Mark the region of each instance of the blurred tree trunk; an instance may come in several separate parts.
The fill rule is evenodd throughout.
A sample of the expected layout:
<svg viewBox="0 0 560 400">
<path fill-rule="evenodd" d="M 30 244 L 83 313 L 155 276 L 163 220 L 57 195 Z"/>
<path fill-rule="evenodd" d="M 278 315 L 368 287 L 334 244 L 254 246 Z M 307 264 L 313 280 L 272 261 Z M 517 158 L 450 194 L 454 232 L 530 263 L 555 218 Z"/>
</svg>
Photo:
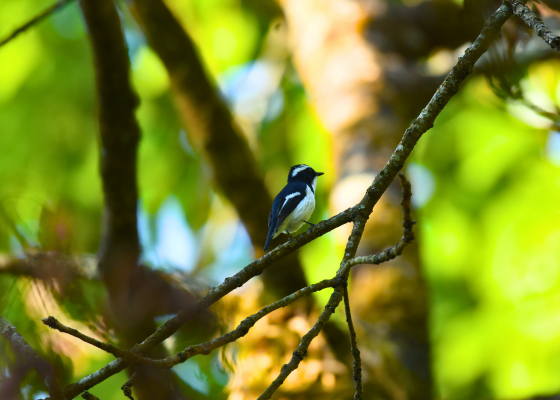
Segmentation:
<svg viewBox="0 0 560 400">
<path fill-rule="evenodd" d="M 332 212 L 336 213 L 357 202 L 360 196 L 389 158 L 409 123 L 427 101 L 443 78 L 422 76 L 415 64 L 406 60 L 432 50 L 439 34 L 426 35 L 421 49 L 407 47 L 415 33 L 420 37 L 423 28 L 413 24 L 418 9 L 390 6 L 383 1 L 309 0 L 282 0 L 282 4 L 291 31 L 295 64 L 313 100 L 320 119 L 332 134 L 338 177 L 331 194 Z M 432 376 L 430 366 L 430 345 L 428 331 L 428 311 L 427 290 L 419 263 L 417 245 L 413 244 L 399 258 L 382 266 L 362 266 L 353 272 L 350 296 L 355 315 L 365 372 L 364 391 L 367 398 L 400 399 L 427 399 L 432 397 Z M 398 187 L 394 185 L 376 206 L 366 229 L 359 251 L 360 255 L 375 253 L 395 243 L 402 234 Z M 448 11 L 458 11 L 457 6 L 441 1 L 448 15 L 430 19 L 434 25 L 452 20 Z M 379 43 L 392 48 L 393 53 L 382 53 Z M 437 7 L 422 5 L 426 12 L 437 12 Z M 396 48 L 410 51 L 409 56 L 397 53 Z M 379 31 L 379 25 L 393 27 Z M 400 12 L 401 18 L 395 18 L 395 12 Z M 370 36 L 366 38 L 368 23 Z M 465 39 L 463 34 L 456 42 Z M 409 24 L 404 29 L 403 20 Z M 347 231 L 340 238 L 346 238 Z"/>
<path fill-rule="evenodd" d="M 99 253 L 99 271 L 108 293 L 109 302 L 115 333 L 128 349 L 139 343 L 156 330 L 154 316 L 164 313 L 159 307 L 171 292 L 170 287 L 157 273 L 139 265 L 140 247 L 137 226 L 137 213 L 138 191 L 136 179 L 137 163 L 137 149 L 140 138 L 140 130 L 134 114 L 138 100 L 130 85 L 129 73 L 130 63 L 119 16 L 113 0 L 81 0 L 80 3 L 87 26 L 92 46 L 95 65 L 99 112 L 100 133 L 102 150 L 100 160 L 105 204 L 103 233 Z M 159 399 L 163 400 L 184 398 L 177 386 L 177 378 L 172 371 L 145 366 L 129 367 L 129 374 L 136 370 L 137 378 L 133 389 L 137 400 Z M 160 344 L 150 351 L 149 356 L 157 358 L 167 356 L 164 347 Z M 186 308 L 193 299 L 183 298 L 182 308 Z"/>
</svg>

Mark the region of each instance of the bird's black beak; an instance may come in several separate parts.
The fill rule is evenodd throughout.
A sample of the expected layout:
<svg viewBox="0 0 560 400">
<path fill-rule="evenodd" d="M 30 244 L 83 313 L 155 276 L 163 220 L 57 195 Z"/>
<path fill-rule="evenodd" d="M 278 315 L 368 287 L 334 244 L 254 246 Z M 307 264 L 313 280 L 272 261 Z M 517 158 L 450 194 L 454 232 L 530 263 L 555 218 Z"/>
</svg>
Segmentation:
<svg viewBox="0 0 560 400">
<path fill-rule="evenodd" d="M 322 172 L 316 172 L 316 176 L 320 176 L 325 174 Z"/>
</svg>

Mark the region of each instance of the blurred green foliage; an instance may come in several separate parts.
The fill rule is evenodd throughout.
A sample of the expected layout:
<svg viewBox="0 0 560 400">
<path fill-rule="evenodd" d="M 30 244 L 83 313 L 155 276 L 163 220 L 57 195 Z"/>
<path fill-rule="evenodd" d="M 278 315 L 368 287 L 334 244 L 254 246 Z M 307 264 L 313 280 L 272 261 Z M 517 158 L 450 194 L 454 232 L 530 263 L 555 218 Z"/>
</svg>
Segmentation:
<svg viewBox="0 0 560 400">
<path fill-rule="evenodd" d="M 476 77 L 463 87 L 415 149 L 413 159 L 436 184 L 430 199 L 417 210 L 418 236 L 423 265 L 430 288 L 432 338 L 436 379 L 440 397 L 462 399 L 487 397 L 516 398 L 560 391 L 560 205 L 560 134 L 542 128 L 547 125 L 526 107 L 497 99 L 483 77 Z M 10 221 L 31 246 L 77 253 L 95 253 L 99 242 L 103 198 L 98 170 L 98 147 L 94 74 L 89 45 L 78 6 L 74 3 L 0 49 L 0 212 L 0 252 L 19 257 L 25 244 L 19 242 Z M 133 74 L 131 79 L 142 101 L 137 113 L 142 129 L 138 174 L 141 193 L 141 210 L 145 223 L 141 230 L 144 245 L 157 254 L 149 259 L 155 268 L 168 264 L 195 273 L 215 284 L 252 258 L 252 248 L 227 202 L 212 188 L 212 173 L 202 156 L 187 142 L 170 95 L 167 73 L 124 9 Z M 305 162 L 326 173 L 318 188 L 318 206 L 314 216 L 317 220 L 328 217 L 328 190 L 335 177 L 331 138 L 321 125 L 292 67 L 288 66 L 276 93 L 282 106 L 273 118 L 264 121 L 255 140 L 255 150 L 272 194 L 283 186 L 289 165 Z M 30 280 L 0 274 L 0 313 L 13 323 L 33 347 L 68 372 L 65 384 L 76 380 L 106 364 L 113 357 L 83 346 L 60 351 L 60 338 L 37 321 L 52 312 L 63 312 L 69 320 L 92 323 L 103 302 L 103 287 L 95 282 L 81 282 L 49 303 L 42 286 Z M 248 72 L 266 35 L 273 14 L 259 15 L 251 4 L 233 0 L 173 1 L 169 4 L 188 27 L 211 74 L 224 86 L 228 71 L 241 65 Z M 216 355 L 196 358 L 176 369 L 192 398 L 219 398 L 229 379 Z M 560 63 L 546 60 L 529 68 L 524 87 L 545 108 L 552 104 L 560 105 Z M 326 235 L 300 251 L 309 282 L 331 277 L 337 266 L 339 249 L 333 235 Z M 171 228 L 193 241 L 190 255 L 178 265 L 159 241 L 167 224 L 159 223 L 167 199 L 178 199 L 182 207 L 171 209 L 179 223 Z M 52 3 L 45 0 L 5 0 L 0 3 L 0 38 Z M 123 398 L 119 389 L 126 379 L 121 372 L 91 391 L 104 400 Z M 226 249 L 211 243 L 215 238 L 225 239 Z M 321 292 L 317 296 L 322 302 L 329 294 Z M 430 185 L 419 178 L 413 185 Z M 220 258 L 220 252 L 228 252 L 228 258 Z M 37 390 L 25 392 L 30 399 Z M 30 373 L 30 382 L 38 378 Z"/>
</svg>

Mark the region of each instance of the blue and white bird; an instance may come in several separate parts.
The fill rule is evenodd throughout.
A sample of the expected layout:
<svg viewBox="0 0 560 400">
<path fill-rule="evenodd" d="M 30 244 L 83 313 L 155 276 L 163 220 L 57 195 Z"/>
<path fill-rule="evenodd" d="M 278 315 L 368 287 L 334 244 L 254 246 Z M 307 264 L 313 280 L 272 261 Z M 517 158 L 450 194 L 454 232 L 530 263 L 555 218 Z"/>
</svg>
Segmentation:
<svg viewBox="0 0 560 400">
<path fill-rule="evenodd" d="M 317 177 L 323 175 L 323 173 L 314 171 L 310 166 L 303 164 L 292 166 L 289 172 L 287 185 L 281 190 L 274 200 L 271 212 L 269 216 L 268 225 L 269 229 L 264 250 L 266 252 L 272 239 L 276 238 L 281 233 L 286 233 L 291 237 L 290 233 L 296 232 L 306 223 L 312 226 L 315 225 L 307 221 L 314 211 L 315 205 L 315 192 L 317 181 Z"/>
</svg>

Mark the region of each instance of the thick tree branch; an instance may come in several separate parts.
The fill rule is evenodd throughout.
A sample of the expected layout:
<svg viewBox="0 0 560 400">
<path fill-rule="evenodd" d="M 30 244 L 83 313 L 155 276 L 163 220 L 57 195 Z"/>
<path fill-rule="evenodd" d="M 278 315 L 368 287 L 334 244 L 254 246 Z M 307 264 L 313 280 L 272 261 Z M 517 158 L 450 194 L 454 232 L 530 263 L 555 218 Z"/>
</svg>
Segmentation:
<svg viewBox="0 0 560 400">
<path fill-rule="evenodd" d="M 136 0 L 132 2 L 131 11 L 142 28 L 150 45 L 162 60 L 168 72 L 189 140 L 199 149 L 203 151 L 212 167 L 215 181 L 236 210 L 259 254 L 264 246 L 268 228 L 263 221 L 267 221 L 273 200 L 267 190 L 256 159 L 246 139 L 204 68 L 195 45 L 188 33 L 167 7 L 162 0 Z M 286 267 L 267 272 L 263 277 L 268 289 L 284 295 L 305 286 L 306 282 L 299 260 L 295 256 L 286 261 Z"/>
<path fill-rule="evenodd" d="M 535 31 L 539 37 L 540 37 L 552 48 L 560 52 L 560 36 L 553 34 L 545 25 L 542 20 L 536 15 L 524 4 L 518 0 L 505 0 L 506 4 L 510 5 L 515 15 L 526 23 L 527 26 Z"/>
<path fill-rule="evenodd" d="M 222 190 L 235 207 L 255 244 L 262 246 L 266 238 L 265 225 L 272 202 L 254 156 L 246 139 L 234 121 L 231 113 L 218 94 L 214 85 L 210 80 L 201 62 L 194 43 L 175 17 L 161 0 L 136 0 L 132 3 L 131 11 L 141 26 L 151 46 L 162 60 L 169 74 L 190 139 L 203 149 L 214 170 L 214 177 Z"/>
<path fill-rule="evenodd" d="M 66 398 L 58 384 L 55 377 L 53 368 L 44 360 L 37 353 L 23 338 L 17 331 L 15 327 L 6 319 L 0 315 L 0 333 L 10 344 L 14 351 L 21 356 L 37 371 L 44 381 L 51 399 L 56 400 L 65 400 Z"/>
<path fill-rule="evenodd" d="M 53 13 L 61 9 L 68 4 L 74 0 L 61 0 L 51 6 L 33 18 L 23 25 L 14 30 L 14 31 L 5 38 L 0 41 L 0 47 L 6 44 L 15 38 L 19 35 L 43 20 L 49 16 Z"/>
<path fill-rule="evenodd" d="M 330 219 L 322 222 L 300 235 L 294 240 L 278 247 L 250 264 L 233 277 L 229 278 L 198 301 L 193 309 L 183 311 L 170 320 L 139 345 L 134 346 L 131 350 L 140 354 L 144 351 L 160 343 L 175 332 L 199 310 L 206 308 L 253 277 L 259 274 L 270 265 L 298 248 L 333 229 L 353 220 L 355 221 L 337 277 L 345 278 L 351 266 L 350 262 L 354 257 L 367 220 L 375 204 L 401 169 L 420 137 L 430 128 L 451 97 L 456 94 L 461 84 L 471 73 L 475 63 L 488 48 L 499 32 L 501 27 L 513 12 L 507 5 L 502 5 L 488 20 L 479 36 L 459 60 L 426 107 L 406 131 L 400 143 L 384 168 L 377 176 L 360 203 Z M 288 366 L 284 367 L 279 377 L 260 398 L 269 398 L 279 385 L 299 364 L 310 342 L 320 331 L 342 299 L 343 286 L 339 285 L 335 289 L 318 321 L 309 333 L 305 335 Z M 119 358 L 93 374 L 66 388 L 65 393 L 69 399 L 126 368 L 126 360 Z"/>
</svg>

